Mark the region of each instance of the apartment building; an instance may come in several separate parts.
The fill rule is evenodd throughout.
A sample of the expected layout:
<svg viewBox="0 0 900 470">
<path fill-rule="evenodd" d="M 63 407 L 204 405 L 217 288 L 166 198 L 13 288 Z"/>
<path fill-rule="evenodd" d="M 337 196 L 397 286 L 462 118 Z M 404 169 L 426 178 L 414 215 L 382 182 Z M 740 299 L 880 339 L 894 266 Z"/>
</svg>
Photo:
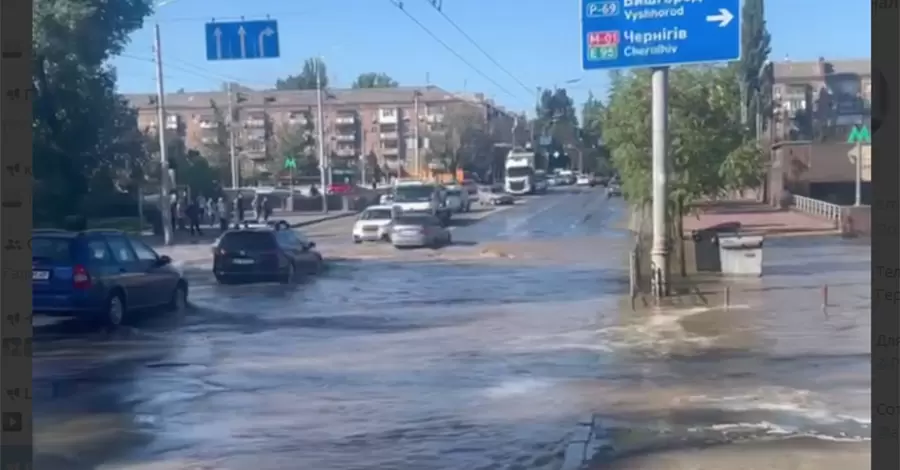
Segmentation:
<svg viewBox="0 0 900 470">
<path fill-rule="evenodd" d="M 772 115 L 768 127 L 772 145 L 767 187 L 768 199 L 774 204 L 779 202 L 785 189 L 793 193 L 844 204 L 852 204 L 855 190 L 855 159 L 858 153 L 862 153 L 864 199 L 868 193 L 868 176 L 865 170 L 868 150 L 848 143 L 848 137 L 855 126 L 870 126 L 872 114 L 872 80 L 870 60 L 829 60 L 821 58 L 815 61 L 798 62 L 786 60 L 772 64 Z"/>
<path fill-rule="evenodd" d="M 363 160 L 375 159 L 380 167 L 397 174 L 407 173 L 414 167 L 425 167 L 429 157 L 429 135 L 440 127 L 444 115 L 459 106 L 470 106 L 485 114 L 485 124 L 498 139 L 511 139 L 514 116 L 481 95 L 458 95 L 434 86 L 381 89 L 330 89 L 323 91 L 324 149 L 334 167 L 355 167 Z M 235 135 L 243 173 L 265 169 L 268 162 L 281 160 L 274 158 L 285 135 L 296 136 L 306 133 L 310 139 L 317 139 L 317 94 L 315 90 L 260 90 L 240 89 L 231 95 L 236 128 Z M 189 148 L 201 149 L 213 146 L 227 146 L 228 134 L 226 125 L 229 107 L 229 94 L 225 92 L 185 92 L 166 95 L 166 129 L 182 136 Z M 139 125 L 148 132 L 156 132 L 157 102 L 154 94 L 133 94 L 125 96 L 139 112 Z M 413 161 L 417 152 L 421 162 Z"/>
<path fill-rule="evenodd" d="M 817 61 L 796 62 L 788 60 L 772 63 L 773 124 L 771 128 L 773 141 L 813 140 L 818 141 L 845 141 L 853 125 L 868 125 L 871 114 L 871 60 L 828 60 L 820 57 Z"/>
</svg>

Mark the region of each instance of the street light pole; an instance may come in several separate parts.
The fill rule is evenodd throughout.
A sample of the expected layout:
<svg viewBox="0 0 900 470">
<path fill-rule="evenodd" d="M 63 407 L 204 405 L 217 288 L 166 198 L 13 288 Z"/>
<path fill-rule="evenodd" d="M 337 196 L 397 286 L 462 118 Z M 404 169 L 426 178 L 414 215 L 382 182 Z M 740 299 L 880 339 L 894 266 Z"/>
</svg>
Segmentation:
<svg viewBox="0 0 900 470">
<path fill-rule="evenodd" d="M 416 177 L 421 178 L 420 144 L 420 124 L 419 97 L 420 95 L 418 89 L 414 93 L 414 121 L 413 126 L 415 146 L 414 149 L 414 166 Z"/>
<path fill-rule="evenodd" d="M 321 59 L 317 57 L 314 68 L 316 77 L 317 105 L 318 156 L 320 169 L 320 181 L 322 200 L 322 213 L 328 213 L 327 188 L 327 165 L 325 159 L 324 141 L 325 137 L 324 126 L 325 126 L 324 119 L 322 90 L 319 63 Z"/>
<path fill-rule="evenodd" d="M 161 45 L 161 36 L 158 22 L 154 28 L 155 55 L 157 84 L 157 131 L 159 139 L 160 173 L 160 189 L 159 204 L 165 245 L 171 245 L 173 241 L 172 226 L 166 220 L 165 214 L 169 214 L 169 209 L 166 205 L 169 196 L 167 146 L 165 131 L 167 122 L 166 118 Z M 138 202 L 143 205 L 143 200 Z"/>
<path fill-rule="evenodd" d="M 227 87 L 228 93 L 228 116 L 229 149 L 231 172 L 231 187 L 238 190 L 240 183 L 239 171 L 235 133 L 237 127 L 236 118 L 236 112 L 234 102 L 233 82 L 229 82 Z"/>
</svg>

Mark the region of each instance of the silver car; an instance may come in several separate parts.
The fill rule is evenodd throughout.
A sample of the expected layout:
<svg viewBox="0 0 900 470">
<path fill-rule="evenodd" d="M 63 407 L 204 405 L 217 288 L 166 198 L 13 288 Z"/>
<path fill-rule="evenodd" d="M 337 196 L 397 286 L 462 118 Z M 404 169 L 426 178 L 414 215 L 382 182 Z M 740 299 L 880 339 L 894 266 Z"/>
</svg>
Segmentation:
<svg viewBox="0 0 900 470">
<path fill-rule="evenodd" d="M 504 190 L 502 186 L 498 185 L 494 186 L 479 188 L 479 205 L 510 205 L 515 203 L 515 198 Z"/>
<path fill-rule="evenodd" d="M 392 225 L 390 239 L 394 247 L 399 248 L 432 247 L 437 247 L 451 244 L 451 236 L 450 231 L 443 227 L 440 220 L 436 217 L 431 215 L 401 215 L 395 219 Z"/>
</svg>

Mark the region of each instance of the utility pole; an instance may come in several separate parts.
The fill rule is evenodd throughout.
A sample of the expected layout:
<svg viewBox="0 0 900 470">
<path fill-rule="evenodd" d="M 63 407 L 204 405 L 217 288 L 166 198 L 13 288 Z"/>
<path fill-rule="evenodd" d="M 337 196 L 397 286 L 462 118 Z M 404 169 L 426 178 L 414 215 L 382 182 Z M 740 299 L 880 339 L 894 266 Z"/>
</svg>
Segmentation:
<svg viewBox="0 0 900 470">
<path fill-rule="evenodd" d="M 169 198 L 167 146 L 165 133 L 167 123 L 165 107 L 165 98 L 163 76 L 161 45 L 161 36 L 158 22 L 155 26 L 155 55 L 157 83 L 157 130 L 159 138 L 160 173 L 160 188 L 159 203 L 163 229 L 164 245 L 171 245 L 173 241 L 173 229 L 166 216 L 170 210 L 167 204 Z M 143 204 L 142 200 L 138 203 Z"/>
<path fill-rule="evenodd" d="M 420 122 L 419 100 L 420 94 L 417 89 L 414 93 L 414 121 L 413 128 L 415 145 L 414 150 L 414 169 L 417 178 L 421 178 L 420 144 L 420 136 L 419 132 Z"/>
<path fill-rule="evenodd" d="M 327 173 L 328 167 L 325 160 L 324 139 L 325 141 L 323 100 L 319 64 L 320 60 L 317 56 L 315 60 L 315 67 L 317 99 L 317 111 L 318 151 L 320 174 L 320 181 L 322 200 L 322 213 L 328 213 L 327 188 Z"/>
<path fill-rule="evenodd" d="M 863 144 L 862 139 L 857 138 L 855 145 L 855 201 L 854 205 L 858 207 L 862 205 L 862 176 Z M 866 124 L 860 123 L 860 128 Z"/>
<path fill-rule="evenodd" d="M 236 145 L 235 132 L 237 127 L 236 118 L 237 113 L 234 102 L 233 83 L 229 82 L 227 87 L 228 91 L 228 111 L 229 117 L 228 121 L 230 162 L 231 170 L 231 187 L 237 190 L 240 186 L 239 176 L 239 170 Z"/>
<path fill-rule="evenodd" d="M 653 235 L 651 251 L 651 282 L 652 292 L 657 298 L 667 296 L 669 291 L 668 240 L 667 241 L 668 163 L 668 67 L 657 67 L 652 70 L 652 223 Z"/>
</svg>

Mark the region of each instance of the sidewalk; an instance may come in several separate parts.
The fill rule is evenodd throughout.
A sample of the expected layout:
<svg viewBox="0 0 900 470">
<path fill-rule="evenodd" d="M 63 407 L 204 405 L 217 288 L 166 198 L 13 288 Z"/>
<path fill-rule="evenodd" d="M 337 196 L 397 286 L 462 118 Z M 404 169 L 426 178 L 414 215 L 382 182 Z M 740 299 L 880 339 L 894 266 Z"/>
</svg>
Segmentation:
<svg viewBox="0 0 900 470">
<path fill-rule="evenodd" d="M 183 232 L 175 234 L 174 244 L 168 246 L 164 245 L 162 236 L 146 235 L 141 238 L 160 254 L 170 256 L 178 263 L 194 262 L 208 258 L 210 254 L 210 245 L 221 233 L 217 227 L 202 226 L 204 231 L 202 236 L 192 236 Z M 353 211 L 342 212 L 316 213 L 295 213 L 277 212 L 271 220 L 285 220 L 294 228 L 304 227 L 327 221 L 353 216 L 358 213 Z"/>
<path fill-rule="evenodd" d="M 697 214 L 688 215 L 683 218 L 683 226 L 685 234 L 689 235 L 693 230 L 698 230 L 719 224 L 731 222 L 739 222 L 742 228 L 741 233 L 770 237 L 808 236 L 813 235 L 835 235 L 840 234 L 840 230 L 832 222 L 795 211 L 777 209 L 760 202 L 746 201 L 721 201 L 706 203 L 700 206 Z"/>
</svg>

